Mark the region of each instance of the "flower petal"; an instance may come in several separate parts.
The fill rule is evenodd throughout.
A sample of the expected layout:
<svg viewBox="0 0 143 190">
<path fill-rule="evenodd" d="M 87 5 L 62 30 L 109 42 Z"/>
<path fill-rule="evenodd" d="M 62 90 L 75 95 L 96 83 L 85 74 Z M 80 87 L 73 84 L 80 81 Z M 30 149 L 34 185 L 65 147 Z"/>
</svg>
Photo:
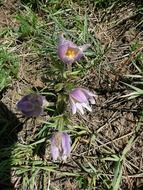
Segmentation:
<svg viewBox="0 0 143 190">
<path fill-rule="evenodd" d="M 74 99 L 79 102 L 88 102 L 88 100 L 86 96 L 83 91 L 79 88 L 77 88 L 70 93 L 70 94 L 72 97 Z"/>
<path fill-rule="evenodd" d="M 43 109 L 42 104 L 43 106 L 43 101 L 45 98 L 46 97 L 34 94 L 30 94 L 25 96 L 17 103 L 17 108 L 24 114 L 28 117 L 32 117 L 32 116 L 36 117 L 40 115 L 41 113 L 42 115 Z"/>
<path fill-rule="evenodd" d="M 17 103 L 17 107 L 22 113 L 28 117 L 35 116 L 35 117 L 41 114 L 42 110 L 43 109 L 39 106 L 34 105 L 30 102 L 27 101 L 23 102 L 19 102 Z"/>
<path fill-rule="evenodd" d="M 57 160 L 59 156 L 59 151 L 58 147 L 54 146 L 56 145 L 51 144 L 51 154 L 53 161 Z"/>
<path fill-rule="evenodd" d="M 89 100 L 91 104 L 95 104 L 95 100 L 92 96 L 90 99 L 89 97 Z"/>
<path fill-rule="evenodd" d="M 59 156 L 61 159 L 62 157 L 62 160 L 66 161 L 66 158 L 70 156 L 71 148 L 71 141 L 70 137 L 67 133 L 63 132 L 57 132 L 55 133 L 54 133 L 51 139 L 51 155 L 53 159 L 53 161 L 57 160 Z"/>
<path fill-rule="evenodd" d="M 73 99 L 73 98 L 69 96 L 70 106 L 72 110 L 72 114 L 75 114 L 76 112 L 76 104 Z"/>
<path fill-rule="evenodd" d="M 19 101 L 17 104 L 18 109 L 22 111 L 29 112 L 33 111 L 34 107 L 34 106 L 31 102 L 27 101 L 22 102 L 24 101 Z"/>
<path fill-rule="evenodd" d="M 87 50 L 91 45 L 92 44 L 85 44 L 81 46 L 79 46 L 79 48 L 82 52 Z"/>
<path fill-rule="evenodd" d="M 70 155 L 71 149 L 71 141 L 70 136 L 66 133 L 63 132 L 62 135 L 62 150 L 63 148 L 62 158 L 64 158 L 64 159 Z"/>
<path fill-rule="evenodd" d="M 48 107 L 49 105 L 49 103 L 44 96 L 42 96 L 43 100 L 43 101 L 42 107 Z"/>
<path fill-rule="evenodd" d="M 92 97 L 96 97 L 98 96 L 88 90 L 83 88 L 81 88 L 81 89 L 89 99 L 90 97 L 94 96 Z"/>
<path fill-rule="evenodd" d="M 77 101 L 76 106 L 77 108 L 82 115 L 84 114 L 84 109 L 83 111 L 82 103 L 78 103 Z"/>
<path fill-rule="evenodd" d="M 92 110 L 90 106 L 88 105 L 90 104 L 82 103 L 82 106 L 88 110 L 88 111 L 92 112 Z"/>
<path fill-rule="evenodd" d="M 61 147 L 62 133 L 58 132 L 57 132 L 55 133 L 54 133 L 51 139 L 51 155 L 53 159 L 54 162 L 56 159 L 57 161 L 58 157 L 60 157 L 60 152 L 62 147 Z"/>
<path fill-rule="evenodd" d="M 73 62 L 79 61 L 83 55 L 83 52 L 81 51 L 79 51 L 77 55 L 75 57 Z"/>
</svg>

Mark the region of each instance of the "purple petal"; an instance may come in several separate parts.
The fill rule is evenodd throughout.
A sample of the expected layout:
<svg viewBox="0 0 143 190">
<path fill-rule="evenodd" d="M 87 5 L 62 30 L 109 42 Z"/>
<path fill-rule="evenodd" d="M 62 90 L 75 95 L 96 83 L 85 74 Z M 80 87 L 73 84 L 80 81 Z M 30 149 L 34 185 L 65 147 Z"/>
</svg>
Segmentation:
<svg viewBox="0 0 143 190">
<path fill-rule="evenodd" d="M 76 104 L 73 99 L 73 98 L 69 96 L 70 106 L 72 110 L 72 114 L 75 114 L 76 112 Z"/>
<path fill-rule="evenodd" d="M 89 100 L 91 104 L 95 104 L 95 100 L 92 96 L 90 99 L 89 97 Z"/>
<path fill-rule="evenodd" d="M 65 39 L 62 33 L 59 38 L 59 46 L 65 45 L 64 46 L 66 47 L 77 48 L 77 44 L 76 46 L 72 41 L 68 40 Z"/>
<path fill-rule="evenodd" d="M 58 133 L 58 132 L 54 134 L 51 139 L 51 155 L 53 159 L 53 161 L 57 160 L 60 155 L 60 152 L 59 148 L 61 145 L 61 137 L 62 137 L 60 133 Z"/>
<path fill-rule="evenodd" d="M 17 103 L 17 106 L 19 110 L 23 111 L 23 109 L 26 113 L 27 112 L 33 111 L 34 107 L 34 106 L 31 102 L 27 101 L 23 101 L 25 102 L 21 101 Z"/>
<path fill-rule="evenodd" d="M 64 156 L 64 155 L 68 157 L 70 155 L 71 149 L 71 141 L 70 137 L 67 133 L 63 132 L 62 135 L 62 146 L 63 152 L 62 156 Z"/>
<path fill-rule="evenodd" d="M 63 132 L 58 132 L 54 134 L 51 139 L 51 155 L 54 161 L 58 159 L 58 157 L 60 157 L 65 161 L 68 156 L 70 155 L 71 149 L 71 141 L 70 137 L 67 133 Z"/>
<path fill-rule="evenodd" d="M 85 94 L 81 89 L 82 88 L 77 88 L 71 92 L 70 95 L 73 99 L 77 101 L 82 103 L 83 102 L 88 102 L 88 100 Z"/>
<path fill-rule="evenodd" d="M 77 55 L 77 57 L 76 55 L 73 62 L 79 61 L 83 55 L 83 52 L 79 51 L 79 53 Z"/>
<path fill-rule="evenodd" d="M 92 44 L 83 44 L 85 45 L 79 46 L 79 49 L 83 52 L 87 50 L 91 45 Z"/>
<path fill-rule="evenodd" d="M 89 104 L 87 103 L 82 103 L 82 105 L 81 103 L 82 107 L 86 108 L 87 110 L 91 112 L 92 110 Z"/>
<path fill-rule="evenodd" d="M 87 90 L 83 88 L 81 88 L 81 89 L 88 98 L 93 97 L 91 96 L 96 97 L 98 96 L 96 95 L 88 90 Z"/>
<path fill-rule="evenodd" d="M 42 106 L 43 104 L 43 98 L 45 97 L 38 95 L 33 95 L 33 97 L 31 97 L 31 102 L 33 102 L 33 104 L 38 104 L 36 105 Z"/>
<path fill-rule="evenodd" d="M 72 112 L 74 115 L 77 111 L 80 112 L 82 114 L 84 114 L 84 108 L 85 108 L 89 111 L 91 112 L 92 110 L 89 104 L 89 103 L 94 104 L 95 104 L 95 98 L 98 96 L 94 94 L 88 90 L 87 90 L 83 88 L 77 88 L 73 90 L 69 95 L 70 107 L 71 105 Z"/>
<path fill-rule="evenodd" d="M 42 112 L 43 111 L 41 107 L 40 106 L 32 105 L 30 104 L 32 103 L 27 102 L 29 103 L 26 102 L 24 102 L 22 103 L 18 105 L 17 104 L 18 109 L 25 115 L 28 117 L 33 117 L 31 116 L 35 117 L 39 116 Z"/>
<path fill-rule="evenodd" d="M 64 43 L 66 44 L 60 44 L 58 47 L 58 54 L 61 60 L 63 60 L 65 57 L 65 55 L 67 51 L 68 47 L 68 43 Z"/>
<path fill-rule="evenodd" d="M 24 96 L 17 104 L 17 108 L 24 114 L 28 117 L 36 116 L 34 117 L 36 117 L 40 115 L 43 111 L 43 106 L 42 108 L 43 102 L 43 101 L 45 97 L 38 95 L 32 94 L 31 94 Z"/>
<path fill-rule="evenodd" d="M 84 113 L 84 109 L 83 111 L 82 103 L 76 103 L 76 106 L 79 111 L 83 116 Z"/>
<path fill-rule="evenodd" d="M 51 145 L 51 154 L 53 161 L 57 160 L 60 155 L 59 156 L 59 151 L 58 147 L 54 146 L 56 145 Z"/>
<path fill-rule="evenodd" d="M 62 31 L 59 35 L 59 43 L 62 44 L 65 39 L 64 37 L 64 33 Z"/>
</svg>

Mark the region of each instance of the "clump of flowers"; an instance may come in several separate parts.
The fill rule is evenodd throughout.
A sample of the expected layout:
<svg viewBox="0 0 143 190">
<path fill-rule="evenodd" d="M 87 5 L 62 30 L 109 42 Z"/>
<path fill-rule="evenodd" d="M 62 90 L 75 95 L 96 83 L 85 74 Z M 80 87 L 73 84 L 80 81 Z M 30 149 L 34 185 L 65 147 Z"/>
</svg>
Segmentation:
<svg viewBox="0 0 143 190">
<path fill-rule="evenodd" d="M 25 116 L 30 117 L 36 117 L 42 114 L 43 112 L 44 107 L 48 105 L 48 103 L 45 97 L 40 95 L 34 94 L 31 94 L 27 95 L 23 97 L 22 98 L 17 104 L 18 111 L 19 109 Z"/>
<path fill-rule="evenodd" d="M 71 139 L 69 135 L 67 133 L 63 132 L 57 132 L 54 134 L 53 135 L 51 139 L 51 155 L 53 159 L 53 161 L 55 161 L 59 158 L 64 161 L 66 161 L 66 159 L 70 156 L 71 148 Z"/>
<path fill-rule="evenodd" d="M 59 57 L 64 63 L 69 64 L 67 67 L 71 68 L 71 64 L 79 60 L 80 60 L 80 58 L 84 56 L 84 51 L 86 51 L 90 46 L 90 44 L 85 44 L 81 46 L 78 46 L 71 41 L 64 38 L 63 34 L 61 34 L 59 38 L 58 51 L 58 55 Z M 72 114 L 76 114 L 78 112 L 82 114 L 84 114 L 86 109 L 91 112 L 92 110 L 90 104 L 95 104 L 95 99 L 98 96 L 86 89 L 80 87 L 72 90 L 69 94 L 69 99 L 71 110 L 72 110 Z M 36 117 L 42 114 L 45 106 L 49 106 L 49 104 L 44 96 L 39 95 L 35 94 L 29 94 L 25 96 L 17 103 L 17 108 L 27 117 Z M 54 133 L 51 139 L 51 156 L 54 162 L 55 161 L 59 159 L 65 162 L 70 155 L 71 151 L 71 139 L 69 135 L 66 132 L 62 131 L 63 132 L 58 132 Z M 64 102 L 66 98 L 62 99 L 61 92 L 59 92 L 57 102 L 62 105 L 62 104 L 66 103 Z M 60 122 L 60 126 L 61 126 L 65 125 L 64 121 L 63 120 L 65 119 L 62 119 L 62 125 L 60 120 L 55 122 L 57 126 Z M 67 86 L 63 81 L 62 86 L 65 85 L 63 90 L 63 92 L 66 87 L 68 88 L 68 84 Z M 65 93 L 64 96 L 62 97 L 65 97 Z"/>
<path fill-rule="evenodd" d="M 66 40 L 63 35 L 63 34 L 64 33 L 60 34 L 59 40 L 58 51 L 58 55 L 59 57 L 64 63 L 71 64 L 77 61 L 84 55 L 84 51 L 86 51 L 90 46 L 90 44 L 85 44 L 81 46 L 78 46 L 71 41 L 70 40 Z"/>
<path fill-rule="evenodd" d="M 74 115 L 77 111 L 81 113 L 82 114 L 84 114 L 84 108 L 85 108 L 89 111 L 91 112 L 92 110 L 90 104 L 91 102 L 91 104 L 95 104 L 95 98 L 98 96 L 94 94 L 88 90 L 87 90 L 83 88 L 76 88 L 71 92 L 70 92 L 69 96 L 70 106 L 72 110 L 72 112 Z"/>
</svg>

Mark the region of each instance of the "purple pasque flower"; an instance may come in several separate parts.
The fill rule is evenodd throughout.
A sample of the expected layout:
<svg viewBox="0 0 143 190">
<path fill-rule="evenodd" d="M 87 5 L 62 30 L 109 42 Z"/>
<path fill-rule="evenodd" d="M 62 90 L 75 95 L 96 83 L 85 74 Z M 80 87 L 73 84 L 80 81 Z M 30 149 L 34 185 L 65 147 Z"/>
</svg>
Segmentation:
<svg viewBox="0 0 143 190">
<path fill-rule="evenodd" d="M 53 161 L 55 161 L 59 158 L 60 158 L 64 161 L 66 161 L 67 157 L 71 156 L 70 155 L 71 149 L 71 139 L 69 135 L 65 132 L 57 132 L 52 136 L 51 141 L 51 155 L 53 159 Z"/>
<path fill-rule="evenodd" d="M 59 57 L 64 63 L 71 64 L 77 61 L 84 55 L 84 51 L 86 51 L 86 49 L 90 47 L 90 44 L 85 44 L 81 46 L 78 46 L 69 40 L 66 40 L 63 35 L 63 34 L 64 33 L 60 34 L 59 40 L 58 51 L 58 55 Z"/>
<path fill-rule="evenodd" d="M 95 104 L 95 98 L 98 96 L 94 94 L 88 90 L 87 90 L 83 88 L 76 88 L 71 92 L 70 92 L 69 96 L 70 106 L 72 110 L 72 112 L 74 115 L 77 111 L 81 113 L 82 114 L 84 114 L 84 108 L 85 108 L 89 111 L 91 112 L 92 110 L 89 104 L 89 103 L 94 104 Z"/>
<path fill-rule="evenodd" d="M 19 101 L 18 100 L 17 106 L 18 110 L 20 110 L 25 116 L 30 117 L 36 117 L 42 114 L 43 113 L 43 109 L 47 104 L 48 106 L 48 103 L 45 97 L 40 95 L 34 94 L 30 94 L 25 96 Z"/>
</svg>

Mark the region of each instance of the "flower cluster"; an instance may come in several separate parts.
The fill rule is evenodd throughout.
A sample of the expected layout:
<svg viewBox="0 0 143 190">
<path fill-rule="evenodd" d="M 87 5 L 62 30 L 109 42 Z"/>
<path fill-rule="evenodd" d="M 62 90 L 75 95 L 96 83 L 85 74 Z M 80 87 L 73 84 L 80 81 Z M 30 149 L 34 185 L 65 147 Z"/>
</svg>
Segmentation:
<svg viewBox="0 0 143 190">
<path fill-rule="evenodd" d="M 83 114 L 85 113 L 85 109 L 89 111 L 90 112 L 92 111 L 91 104 L 95 104 L 95 99 L 98 96 L 86 89 L 81 87 L 77 87 L 79 88 L 72 89 L 72 91 L 68 93 L 69 105 L 70 105 L 72 114 L 77 114 L 75 113 Z M 18 100 L 17 106 L 18 110 L 22 112 L 26 117 L 37 117 L 43 114 L 44 110 L 44 107 L 49 106 L 49 104 L 45 96 L 43 96 L 35 94 L 29 94 L 25 96 L 19 101 Z M 90 44 L 86 44 L 81 46 L 78 46 L 69 40 L 66 40 L 63 35 L 64 34 L 60 34 L 59 38 L 58 51 L 58 55 L 61 61 L 62 61 L 67 64 L 72 64 L 77 61 L 82 57 L 83 57 L 84 53 L 89 46 L 90 48 Z M 62 131 L 54 133 L 51 139 L 51 154 L 53 161 L 60 159 L 64 161 L 70 156 L 71 148 L 71 139 L 69 135 L 65 132 Z"/>
</svg>

